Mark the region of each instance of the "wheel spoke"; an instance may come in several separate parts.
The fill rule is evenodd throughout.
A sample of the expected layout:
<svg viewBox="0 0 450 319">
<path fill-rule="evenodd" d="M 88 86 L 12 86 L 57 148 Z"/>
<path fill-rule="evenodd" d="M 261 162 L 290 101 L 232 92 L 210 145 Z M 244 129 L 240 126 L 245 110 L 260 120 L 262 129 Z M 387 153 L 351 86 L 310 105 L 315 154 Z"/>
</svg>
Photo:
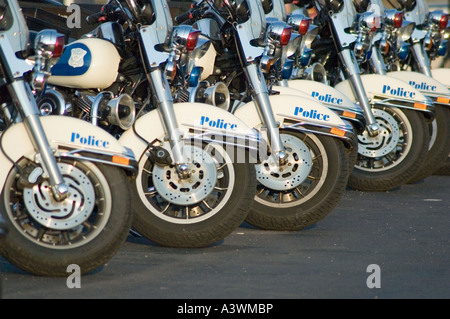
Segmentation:
<svg viewBox="0 0 450 319">
<path fill-rule="evenodd" d="M 256 196 L 258 196 L 262 194 L 266 189 L 265 188 L 261 188 L 256 194 Z"/>
<path fill-rule="evenodd" d="M 213 210 L 213 208 L 205 201 L 207 200 L 203 200 L 202 202 L 209 210 Z"/>
<path fill-rule="evenodd" d="M 214 189 L 220 191 L 225 191 L 229 189 L 226 187 L 225 188 L 223 187 L 214 186 Z"/>
<path fill-rule="evenodd" d="M 144 192 L 145 197 L 146 196 L 153 197 L 157 195 L 157 191 L 155 189 L 154 191 L 146 192 Z"/>
<path fill-rule="evenodd" d="M 228 163 L 225 163 L 223 164 L 217 168 L 217 171 L 219 171 L 224 168 L 227 164 Z"/>
<path fill-rule="evenodd" d="M 321 156 L 322 158 L 322 154 L 318 154 L 318 155 L 312 158 L 312 161 L 317 161 Z"/>
<path fill-rule="evenodd" d="M 163 214 L 168 210 L 170 206 L 170 202 L 167 203 L 167 204 L 161 212 Z"/>
<path fill-rule="evenodd" d="M 305 197 L 305 196 L 301 191 L 299 188 L 300 187 L 296 187 L 295 189 L 300 196 Z"/>
<path fill-rule="evenodd" d="M 68 231 L 64 231 L 61 233 L 63 238 L 66 243 L 70 244 L 70 239 Z"/>
<path fill-rule="evenodd" d="M 37 234 L 36 237 L 37 241 L 41 241 L 46 232 L 45 227 L 44 229 L 43 227 L 39 229 Z"/>
<path fill-rule="evenodd" d="M 152 172 L 146 168 L 143 168 L 144 173 L 145 171 L 150 177 L 152 174 Z"/>
</svg>

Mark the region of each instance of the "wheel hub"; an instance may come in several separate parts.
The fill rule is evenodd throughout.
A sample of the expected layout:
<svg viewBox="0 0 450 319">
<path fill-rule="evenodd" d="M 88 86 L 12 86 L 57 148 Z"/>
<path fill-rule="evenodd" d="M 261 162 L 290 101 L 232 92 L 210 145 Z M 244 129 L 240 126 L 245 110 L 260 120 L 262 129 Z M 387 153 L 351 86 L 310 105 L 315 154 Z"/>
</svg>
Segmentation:
<svg viewBox="0 0 450 319">
<path fill-rule="evenodd" d="M 358 149 L 359 154 L 364 156 L 373 158 L 385 156 L 394 150 L 400 139 L 400 129 L 398 123 L 391 114 L 379 109 L 373 109 L 373 112 L 379 126 L 379 134 L 375 136 L 370 136 L 366 129 L 361 135 L 358 135 L 359 144 Z"/>
<path fill-rule="evenodd" d="M 307 146 L 298 138 L 287 134 L 281 134 L 281 138 L 286 149 L 287 158 L 285 165 L 278 165 L 272 156 L 260 164 L 256 165 L 255 164 L 257 180 L 263 185 L 270 189 L 282 191 L 293 189 L 299 185 L 307 178 L 312 166 L 312 160 L 310 152 Z"/>
<path fill-rule="evenodd" d="M 24 189 L 24 203 L 31 216 L 38 222 L 44 226 L 54 229 L 61 230 L 71 229 L 81 224 L 88 219 L 95 205 L 95 195 L 94 186 L 83 172 L 74 166 L 64 163 L 58 163 L 59 168 L 69 189 L 69 194 L 67 198 L 62 201 L 56 201 L 53 196 L 49 185 L 47 181 L 35 185 Z"/>
<path fill-rule="evenodd" d="M 186 156 L 189 174 L 189 178 L 179 178 L 176 167 L 172 165 L 161 166 L 155 165 L 152 173 L 154 186 L 161 197 L 174 204 L 186 206 L 195 204 L 206 198 L 211 192 L 216 184 L 217 176 L 217 171 L 216 164 L 207 152 L 200 148 L 192 146 L 186 146 L 187 154 Z"/>
</svg>

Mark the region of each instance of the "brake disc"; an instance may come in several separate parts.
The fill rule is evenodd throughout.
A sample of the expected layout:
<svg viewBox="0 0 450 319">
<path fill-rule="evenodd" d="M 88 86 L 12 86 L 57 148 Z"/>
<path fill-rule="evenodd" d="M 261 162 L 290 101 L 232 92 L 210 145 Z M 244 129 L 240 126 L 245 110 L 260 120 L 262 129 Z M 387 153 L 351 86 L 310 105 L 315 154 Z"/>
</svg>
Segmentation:
<svg viewBox="0 0 450 319">
<path fill-rule="evenodd" d="M 153 181 L 155 188 L 159 195 L 169 202 L 178 205 L 186 206 L 195 204 L 206 198 L 211 192 L 216 184 L 217 176 L 217 169 L 216 164 L 210 155 L 202 149 L 194 146 L 186 145 L 184 149 L 190 177 L 181 179 L 178 175 L 174 165 L 159 166 L 155 164 L 152 174 Z"/>
<path fill-rule="evenodd" d="M 358 135 L 359 144 L 358 149 L 359 154 L 368 157 L 375 158 L 384 156 L 392 152 L 396 147 L 400 139 L 400 130 L 399 125 L 393 116 L 388 112 L 378 109 L 373 109 L 373 113 L 381 130 L 378 135 L 373 137 L 367 134 L 365 130 L 362 135 Z"/>
<path fill-rule="evenodd" d="M 94 208 L 96 200 L 94 186 L 83 171 L 67 163 L 57 163 L 59 168 L 69 189 L 69 195 L 64 201 L 56 201 L 53 196 L 48 182 L 46 181 L 24 189 L 23 197 L 25 206 L 30 214 L 37 222 L 46 227 L 58 230 L 64 230 L 71 229 L 81 224 L 88 219 Z"/>
<path fill-rule="evenodd" d="M 292 189 L 298 186 L 306 179 L 310 172 L 312 167 L 312 160 L 310 152 L 306 144 L 296 137 L 291 135 L 281 134 L 280 136 L 284 145 L 286 154 L 288 155 L 286 164 L 279 166 L 275 161 L 272 156 L 260 164 L 255 166 L 257 179 L 259 183 L 270 189 L 284 191 Z"/>
</svg>

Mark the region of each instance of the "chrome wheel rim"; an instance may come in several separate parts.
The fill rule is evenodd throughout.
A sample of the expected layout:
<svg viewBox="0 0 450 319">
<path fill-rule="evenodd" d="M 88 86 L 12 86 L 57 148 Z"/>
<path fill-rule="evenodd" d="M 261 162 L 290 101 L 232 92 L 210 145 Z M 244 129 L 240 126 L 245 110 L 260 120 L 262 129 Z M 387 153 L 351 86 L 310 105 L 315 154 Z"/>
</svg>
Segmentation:
<svg viewBox="0 0 450 319">
<path fill-rule="evenodd" d="M 91 163 L 75 161 L 71 162 L 59 162 L 58 166 L 69 189 L 69 198 L 65 201 L 59 203 L 50 198 L 50 192 L 47 181 L 22 189 L 16 188 L 19 173 L 12 171 L 7 180 L 8 187 L 5 191 L 5 204 L 7 213 L 15 228 L 28 239 L 41 246 L 56 249 L 72 249 L 85 245 L 96 237 L 102 232 L 110 217 L 112 209 L 112 197 L 107 180 L 97 166 Z M 23 160 L 17 163 L 18 166 L 25 166 L 29 161 Z"/>
<path fill-rule="evenodd" d="M 359 144 L 358 147 L 358 159 L 355 166 L 359 169 L 365 171 L 383 171 L 391 169 L 401 163 L 407 156 L 412 145 L 412 127 L 407 117 L 403 112 L 396 108 L 385 108 L 381 109 L 375 108 L 372 110 L 380 129 L 379 135 L 373 137 L 369 136 L 365 130 L 362 135 L 358 135 Z"/>
<path fill-rule="evenodd" d="M 162 171 L 174 173 L 174 167 L 168 166 L 163 169 L 158 169 L 149 159 L 149 152 L 146 152 L 139 163 L 140 168 L 138 176 L 136 180 L 137 186 L 137 192 L 148 212 L 165 221 L 174 224 L 194 224 L 208 219 L 218 214 L 228 201 L 233 191 L 236 180 L 235 171 L 233 165 L 232 160 L 220 145 L 209 144 L 202 149 L 197 146 L 185 145 L 188 154 L 198 154 L 191 158 L 189 165 L 190 169 L 195 169 L 199 163 L 194 163 L 193 159 L 198 158 L 200 154 L 205 162 L 202 167 L 206 168 L 202 171 L 211 174 L 209 178 L 204 177 L 205 182 L 202 182 L 203 189 L 196 192 L 196 196 L 189 198 L 187 194 L 177 197 L 161 193 L 169 187 L 162 185 L 161 179 Z M 188 187 L 192 187 L 196 182 L 192 179 L 192 183 L 188 181 Z M 154 177 L 155 173 L 159 177 Z M 173 190 L 173 186 L 171 186 L 170 190 Z M 160 146 L 164 147 L 164 143 Z M 198 174 L 195 178 L 199 178 Z"/>
<path fill-rule="evenodd" d="M 255 201 L 266 206 L 277 208 L 288 208 L 300 205 L 311 199 L 315 195 L 317 194 L 325 182 L 326 177 L 328 173 L 330 160 L 322 143 L 314 134 L 305 134 L 302 139 L 294 135 L 289 135 L 291 145 L 294 145 L 293 140 L 296 140 L 295 145 L 300 145 L 299 142 L 305 146 L 308 150 L 308 156 L 304 156 L 311 160 L 306 166 L 310 168 L 306 177 L 297 185 L 288 189 L 280 190 L 268 188 L 263 183 L 258 183 Z M 280 134 L 283 137 L 288 134 Z M 302 147 L 298 149 L 304 149 Z"/>
</svg>

